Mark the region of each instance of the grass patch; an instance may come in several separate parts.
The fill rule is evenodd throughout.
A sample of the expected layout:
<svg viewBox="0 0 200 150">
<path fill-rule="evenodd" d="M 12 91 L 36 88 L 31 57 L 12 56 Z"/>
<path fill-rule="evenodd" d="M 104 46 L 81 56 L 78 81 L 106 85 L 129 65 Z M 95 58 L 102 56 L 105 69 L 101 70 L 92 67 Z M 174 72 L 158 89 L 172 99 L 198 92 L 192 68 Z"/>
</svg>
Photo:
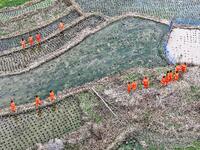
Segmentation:
<svg viewBox="0 0 200 150">
<path fill-rule="evenodd" d="M 41 107 L 37 114 L 35 110 L 20 114 L 11 116 L 5 116 L 1 118 L 0 133 L 2 133 L 0 143 L 2 149 L 26 149 L 29 147 L 33 147 L 38 142 L 43 143 L 47 142 L 51 139 L 57 138 L 61 138 L 65 134 L 71 131 L 75 130 L 81 126 L 81 114 L 79 104 L 76 99 L 72 96 L 64 98 L 65 100 L 58 101 L 53 105 L 46 107 Z M 9 142 L 11 138 L 14 142 Z M 54 110 L 56 106 L 56 111 Z"/>
<path fill-rule="evenodd" d="M 148 141 L 146 142 L 148 146 L 147 148 L 144 148 L 139 142 L 134 139 L 130 138 L 132 139 L 129 139 L 125 141 L 119 146 L 117 150 L 134 150 L 132 149 L 137 150 L 165 150 L 164 145 L 159 145 L 155 143 L 152 141 Z"/>
<path fill-rule="evenodd" d="M 93 121 L 97 123 L 97 124 L 101 122 L 102 118 L 99 114 L 95 112 L 95 107 L 98 106 L 98 101 L 96 97 L 96 96 L 91 93 L 87 92 L 83 92 L 84 93 L 80 93 L 78 96 L 79 101 L 80 99 L 80 106 L 85 114 Z"/>
<path fill-rule="evenodd" d="M 99 84 L 95 86 L 95 90 L 99 92 L 103 92 L 106 87 L 105 85 Z"/>
<path fill-rule="evenodd" d="M 164 50 L 162 44 L 158 47 L 158 42 L 162 37 L 162 35 L 168 32 L 168 26 L 155 23 L 155 22 L 139 19 L 131 18 L 127 18 L 114 23 L 91 36 L 72 49 L 61 56 L 46 63 L 41 66 L 19 76 L 6 77 L 2 80 L 0 80 L 1 96 L 0 106 L 5 102 L 9 106 L 8 98 L 9 100 L 11 95 L 15 95 L 15 100 L 17 104 L 21 104 L 29 102 L 33 100 L 35 94 L 40 95 L 41 99 L 47 96 L 49 90 L 52 89 L 56 92 L 61 91 L 65 88 L 69 88 L 79 86 L 92 81 L 97 80 L 106 76 L 114 75 L 117 72 L 122 72 L 134 67 L 152 67 L 165 66 L 167 62 L 158 56 L 158 49 Z"/>
<path fill-rule="evenodd" d="M 139 149 L 137 150 L 142 149 L 142 147 L 135 139 L 131 138 L 129 139 L 128 139 L 121 144 L 118 148 L 118 150 L 128 150 Z"/>
<path fill-rule="evenodd" d="M 0 0 L 0 9 L 6 7 L 15 7 L 23 4 L 31 0 Z"/>
<path fill-rule="evenodd" d="M 65 144 L 64 150 L 80 150 L 80 146 L 78 145 L 72 144 L 66 143 L 68 144 Z"/>
<path fill-rule="evenodd" d="M 139 73 L 128 73 L 130 74 L 123 76 L 125 77 L 122 77 L 123 80 L 127 82 L 130 81 L 130 82 L 134 81 L 141 80 L 141 74 Z"/>
<path fill-rule="evenodd" d="M 93 12 L 97 11 L 102 13 L 105 15 L 114 16 L 127 13 L 128 12 L 136 12 L 140 14 L 157 17 L 158 18 L 166 19 L 170 19 L 170 21 L 173 17 L 182 18 L 183 18 L 187 16 L 188 18 L 192 17 L 193 18 L 199 18 L 198 10 L 199 6 L 199 2 L 198 4 L 197 1 L 192 1 L 186 0 L 184 1 L 184 5 L 181 5 L 177 3 L 173 3 L 173 5 L 171 5 L 172 1 L 168 0 L 158 0 L 160 1 L 150 0 L 147 1 L 143 0 L 140 1 L 136 0 L 128 0 L 124 1 L 120 0 L 112 0 L 108 1 L 104 0 L 93 0 L 91 4 L 90 2 L 89 4 L 90 0 L 76 0 L 76 1 L 81 7 L 84 11 L 89 12 Z"/>
<path fill-rule="evenodd" d="M 172 128 L 179 129 L 181 126 L 181 124 L 174 123 L 173 125 L 173 123 L 169 123 L 168 126 L 169 128 L 174 127 Z"/>
<path fill-rule="evenodd" d="M 186 101 L 190 102 L 195 101 L 199 101 L 200 97 L 200 87 L 196 86 L 190 86 L 190 87 L 189 91 L 185 94 Z"/>
<path fill-rule="evenodd" d="M 185 147 L 177 147 L 173 149 L 175 150 L 200 150 L 200 141 L 194 141 L 193 143 Z"/>
</svg>

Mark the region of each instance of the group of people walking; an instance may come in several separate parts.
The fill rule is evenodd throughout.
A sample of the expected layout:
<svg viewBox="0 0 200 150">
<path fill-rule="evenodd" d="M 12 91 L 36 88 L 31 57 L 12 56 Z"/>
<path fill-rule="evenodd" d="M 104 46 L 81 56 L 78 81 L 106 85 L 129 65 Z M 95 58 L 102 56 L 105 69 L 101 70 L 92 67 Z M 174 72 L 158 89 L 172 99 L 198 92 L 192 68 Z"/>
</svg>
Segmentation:
<svg viewBox="0 0 200 150">
<path fill-rule="evenodd" d="M 32 35 L 30 35 L 27 40 L 28 40 L 28 42 L 30 46 L 34 45 L 34 39 Z M 35 36 L 35 39 L 39 45 L 40 41 L 41 43 L 41 34 L 39 33 L 38 32 Z M 20 44 L 21 42 L 21 46 L 23 49 L 26 48 L 26 40 L 23 38 L 22 37 Z M 59 30 L 62 31 L 64 30 L 64 24 L 61 20 L 58 26 Z"/>
<path fill-rule="evenodd" d="M 47 98 L 51 101 L 49 102 L 54 102 L 56 99 L 56 97 L 53 90 L 52 89 L 49 93 L 49 97 Z M 35 104 L 37 110 L 39 106 L 42 105 L 42 101 L 38 95 L 36 95 L 35 98 Z M 10 111 L 12 112 L 16 112 L 16 103 L 15 105 L 14 100 L 11 100 L 10 105 Z"/>
<path fill-rule="evenodd" d="M 164 75 L 160 81 L 161 85 L 163 86 L 167 86 L 170 82 L 174 81 L 178 81 L 180 76 L 179 72 L 180 73 L 181 72 L 185 73 L 187 70 L 187 66 L 185 62 L 184 64 L 178 65 L 176 66 L 175 71 L 169 70 L 171 71 L 167 71 L 166 75 Z M 131 82 L 133 83 L 129 82 L 128 81 L 127 88 L 127 92 L 130 93 L 131 93 L 131 90 L 135 91 L 137 89 L 138 83 L 135 81 Z M 149 89 L 150 82 L 149 78 L 145 76 L 142 81 L 143 88 L 147 89 L 148 87 Z M 35 104 L 37 110 L 42 103 L 42 101 L 38 95 L 36 95 L 35 98 Z M 49 95 L 48 99 L 52 102 L 56 99 L 55 95 L 52 89 L 49 93 Z M 10 110 L 13 112 L 17 111 L 16 110 L 16 106 L 13 99 L 12 101 L 11 99 L 10 106 Z M 58 27 L 61 32 L 61 34 L 63 34 L 62 32 L 64 29 L 64 24 L 61 20 L 58 26 Z M 39 44 L 41 41 L 41 34 L 39 33 L 37 33 L 35 37 L 36 40 Z M 32 36 L 30 35 L 28 39 L 29 43 L 30 46 L 34 45 L 34 40 Z M 22 38 L 21 40 L 21 44 L 22 48 L 26 48 L 26 43 L 25 39 Z"/>
<path fill-rule="evenodd" d="M 39 33 L 38 32 L 35 36 L 35 38 L 38 44 L 41 42 L 41 34 Z M 29 44 L 30 46 L 34 45 L 34 39 L 32 35 L 30 35 L 28 39 Z M 26 48 L 26 41 L 23 37 L 21 40 L 21 46 L 23 49 Z"/>
<path fill-rule="evenodd" d="M 177 65 L 174 72 L 172 70 L 168 71 L 167 72 L 165 76 L 163 76 L 161 80 L 160 81 L 160 82 L 162 86 L 166 86 L 173 81 L 178 81 L 180 76 L 180 72 L 185 73 L 187 71 L 187 67 L 186 63 L 185 63 L 181 65 Z M 138 85 L 136 81 L 131 82 L 133 83 L 129 82 L 128 83 L 127 88 L 127 92 L 130 93 L 132 89 L 134 91 L 136 90 Z M 150 82 L 148 77 L 144 77 L 142 81 L 142 84 L 145 89 L 149 88 Z M 42 101 L 38 95 L 36 95 L 35 98 L 35 104 L 37 110 L 39 106 L 42 105 Z M 54 102 L 56 98 L 56 97 L 53 90 L 52 89 L 49 93 L 49 97 L 47 98 L 51 101 L 49 102 Z M 16 106 L 14 102 L 14 100 L 11 100 L 10 104 L 10 108 L 11 112 L 16 112 Z"/>
<path fill-rule="evenodd" d="M 173 81 L 178 81 L 180 77 L 180 72 L 185 73 L 187 70 L 187 65 L 188 64 L 184 63 L 180 65 L 178 65 L 176 66 L 174 71 L 170 70 L 171 71 L 167 71 L 166 75 L 164 75 L 160 81 L 160 82 L 162 86 L 166 86 Z M 128 81 L 127 88 L 127 92 L 130 93 L 131 93 L 131 90 L 135 91 L 137 88 L 137 82 L 135 81 L 131 82 L 133 83 L 129 82 Z M 142 84 L 145 89 L 149 88 L 150 82 L 148 77 L 144 77 L 142 81 Z"/>
<path fill-rule="evenodd" d="M 131 82 L 133 83 L 129 82 L 128 83 L 127 88 L 127 92 L 130 93 L 132 89 L 134 92 L 137 88 L 138 84 L 136 81 Z M 142 84 L 145 89 L 149 88 L 149 84 L 150 84 L 149 78 L 145 76 L 142 81 Z"/>
<path fill-rule="evenodd" d="M 36 95 L 35 98 L 35 104 L 37 110 L 38 108 L 42 103 L 42 101 L 38 95 Z M 11 100 L 10 104 L 10 108 L 11 112 L 16 112 L 16 103 L 15 105 L 14 100 Z M 56 98 L 56 97 L 52 89 L 49 94 L 48 100 L 49 99 L 52 103 Z M 62 33 L 65 27 L 64 26 L 63 20 L 62 22 L 61 20 L 58 26 L 58 27 L 61 32 L 62 35 L 64 33 Z M 28 39 L 28 42 L 30 46 L 34 45 L 34 39 L 32 35 L 30 35 Z M 35 36 L 35 38 L 38 44 L 41 42 L 41 34 L 39 33 L 38 32 Z M 26 48 L 26 40 L 23 38 L 22 37 L 20 44 L 21 42 L 21 46 L 23 49 Z"/>
</svg>

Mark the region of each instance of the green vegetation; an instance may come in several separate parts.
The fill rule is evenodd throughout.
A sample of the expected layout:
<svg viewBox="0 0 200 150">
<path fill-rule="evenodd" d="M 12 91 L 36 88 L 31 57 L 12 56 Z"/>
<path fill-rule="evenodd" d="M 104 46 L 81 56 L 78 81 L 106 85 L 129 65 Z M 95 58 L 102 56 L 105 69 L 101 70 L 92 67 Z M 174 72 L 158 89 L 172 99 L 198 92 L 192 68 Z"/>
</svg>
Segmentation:
<svg viewBox="0 0 200 150">
<path fill-rule="evenodd" d="M 129 140 L 123 142 L 118 148 L 118 150 L 133 150 L 134 148 L 140 150 L 138 149 L 142 149 L 142 147 L 135 139 L 132 138 L 128 139 Z"/>
<path fill-rule="evenodd" d="M 97 107 L 99 103 L 98 102 L 97 98 L 94 94 L 87 92 L 83 92 L 79 94 L 78 93 L 77 98 L 78 98 L 80 102 L 80 106 L 83 112 L 91 119 L 95 122 L 98 123 L 100 123 L 102 119 L 102 117 L 96 112 L 95 111 L 96 105 Z"/>
<path fill-rule="evenodd" d="M 76 144 L 78 145 L 74 144 L 70 144 L 68 143 L 66 144 L 65 145 L 64 150 L 80 150 L 80 145 Z"/>
<path fill-rule="evenodd" d="M 130 139 L 127 139 L 119 146 L 117 150 L 134 150 L 132 149 L 139 150 L 165 150 L 165 146 L 162 144 L 157 144 L 151 140 L 146 140 L 145 142 L 147 146 L 147 148 L 145 148 L 140 144 L 139 143 L 136 139 L 132 138 L 128 138 Z M 183 147 L 175 147 L 174 150 L 200 150 L 200 141 L 196 141 L 191 144 L 187 146 Z"/>
<path fill-rule="evenodd" d="M 200 150 L 200 141 L 194 141 L 193 143 L 185 147 L 176 147 L 175 150 Z"/>
<path fill-rule="evenodd" d="M 65 88 L 75 87 L 101 78 L 106 76 L 113 75 L 119 72 L 135 67 L 148 67 L 150 68 L 166 66 L 167 65 L 166 61 L 161 58 L 157 51 L 163 51 L 163 42 L 167 39 L 162 38 L 168 31 L 168 26 L 151 21 L 137 18 L 126 18 L 114 23 L 95 34 L 92 35 L 75 47 L 61 56 L 29 72 L 27 72 L 18 76 L 5 77 L 0 81 L 1 97 L 0 105 L 5 103 L 8 105 L 10 97 L 14 96 L 16 104 L 21 104 L 33 101 L 35 94 L 39 95 L 43 100 L 48 95 L 48 91 L 52 89 L 57 93 Z"/>
<path fill-rule="evenodd" d="M 187 99 L 185 100 L 189 102 L 195 101 L 199 101 L 200 97 L 200 87 L 198 86 L 190 86 L 190 90 L 189 88 L 188 92 L 186 92 L 183 96 L 183 98 Z"/>
<path fill-rule="evenodd" d="M 126 82 L 130 81 L 130 82 L 139 80 L 143 79 L 141 78 L 142 76 L 142 74 L 138 73 L 129 73 L 129 74 L 122 77 L 124 81 L 125 79 Z"/>
<path fill-rule="evenodd" d="M 0 144 L 2 149 L 25 149 L 29 147 L 33 147 L 35 143 L 44 143 L 52 139 L 56 138 L 60 138 L 66 133 L 77 129 L 82 124 L 81 120 L 81 113 L 79 103 L 73 96 L 70 96 L 49 106 L 45 107 L 41 107 L 37 113 L 35 110 L 30 110 L 19 114 L 15 114 L 10 116 L 5 116 L 1 117 L 0 129 L 1 137 Z M 10 143 L 10 137 L 13 140 Z"/>
<path fill-rule="evenodd" d="M 189 93 L 191 93 L 194 100 L 199 100 L 200 98 L 200 87 L 195 86 L 191 86 L 191 92 Z"/>
<path fill-rule="evenodd" d="M 26 2 L 31 1 L 29 0 L 0 0 L 0 9 L 6 7 L 13 7 L 24 4 Z"/>
<path fill-rule="evenodd" d="M 168 126 L 169 128 L 173 128 L 172 127 L 176 129 L 178 129 L 183 125 L 176 123 L 169 123 Z"/>
<path fill-rule="evenodd" d="M 137 150 L 165 150 L 164 145 L 159 145 L 155 143 L 152 141 L 146 141 L 147 145 L 147 148 L 144 148 L 136 139 L 132 138 L 129 139 L 125 141 L 119 146 L 117 150 L 134 150 L 132 149 Z"/>
<path fill-rule="evenodd" d="M 185 0 L 180 3 L 178 1 L 168 0 L 124 0 L 126 1 L 118 0 L 92 0 L 92 3 L 91 0 L 75 0 L 81 7 L 84 11 L 89 12 L 97 12 L 97 11 L 102 13 L 105 15 L 114 16 L 124 14 L 130 12 L 136 12 L 140 14 L 157 17 L 158 18 L 163 18 L 171 20 L 171 19 L 176 18 L 194 18 L 199 19 L 199 15 L 198 11 L 200 7 L 200 5 L 197 1 Z"/>
<path fill-rule="evenodd" d="M 105 90 L 106 86 L 102 84 L 99 84 L 95 86 L 95 90 L 99 92 L 103 92 Z"/>
</svg>

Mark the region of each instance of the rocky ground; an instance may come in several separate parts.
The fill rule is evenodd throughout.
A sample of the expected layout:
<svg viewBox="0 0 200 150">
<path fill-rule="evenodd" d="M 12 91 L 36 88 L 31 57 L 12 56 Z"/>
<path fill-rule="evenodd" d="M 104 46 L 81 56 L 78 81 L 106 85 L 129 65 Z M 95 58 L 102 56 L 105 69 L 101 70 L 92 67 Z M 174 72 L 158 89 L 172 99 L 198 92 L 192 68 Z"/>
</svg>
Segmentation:
<svg viewBox="0 0 200 150">
<path fill-rule="evenodd" d="M 200 140 L 200 78 L 200 71 L 199 67 L 190 67 L 188 72 L 182 75 L 181 79 L 177 82 L 173 82 L 166 87 L 162 87 L 159 82 L 159 81 L 162 76 L 170 67 L 150 69 L 140 68 L 132 69 L 112 77 L 108 77 L 96 82 L 88 84 L 87 86 L 92 87 L 98 92 L 100 101 L 105 100 L 115 115 L 104 105 L 103 105 L 95 110 L 104 118 L 99 122 L 89 121 L 77 131 L 68 134 L 61 140 L 65 145 L 65 149 L 93 149 L 97 150 L 108 149 L 118 149 L 119 145 L 127 138 L 133 138 L 145 148 L 148 148 L 152 142 L 156 145 L 156 149 L 162 149 L 158 146 L 162 145 L 166 149 L 173 149 L 176 147 L 183 147 L 195 141 Z M 129 94 L 126 92 L 126 85 L 127 81 L 132 81 L 134 80 L 139 81 L 138 90 Z M 142 89 L 141 80 L 144 75 L 150 76 L 151 86 L 148 90 Z M 48 148 L 47 143 L 44 147 Z"/>
</svg>

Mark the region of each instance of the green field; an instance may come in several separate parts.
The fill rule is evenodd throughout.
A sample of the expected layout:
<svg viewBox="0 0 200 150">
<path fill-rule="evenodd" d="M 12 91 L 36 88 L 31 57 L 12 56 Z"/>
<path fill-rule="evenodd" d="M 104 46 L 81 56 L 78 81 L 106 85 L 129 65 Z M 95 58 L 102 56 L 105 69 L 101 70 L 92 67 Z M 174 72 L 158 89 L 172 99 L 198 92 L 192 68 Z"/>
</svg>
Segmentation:
<svg viewBox="0 0 200 150">
<path fill-rule="evenodd" d="M 134 150 L 132 149 L 139 150 L 163 150 L 167 149 L 165 148 L 165 144 L 159 144 L 152 140 L 146 139 L 145 143 L 148 145 L 147 149 L 144 148 L 138 141 L 138 140 L 132 137 L 129 138 L 122 142 L 117 149 L 118 150 Z M 173 146 L 172 150 L 200 150 L 200 141 L 196 141 L 192 142 L 192 143 L 185 146 Z"/>
<path fill-rule="evenodd" d="M 166 0 L 124 0 L 126 1 L 118 0 L 75 0 L 81 7 L 85 12 L 99 12 L 105 15 L 112 16 L 121 15 L 130 12 L 136 12 L 140 14 L 151 16 L 164 19 L 171 19 L 175 17 L 186 18 L 194 18 L 199 19 L 199 15 L 200 3 L 197 1 L 186 0 L 182 1 Z"/>
<path fill-rule="evenodd" d="M 5 116 L 1 117 L 0 124 L 0 133 L 2 133 L 0 144 L 0 149 L 17 149 L 15 150 L 25 149 L 32 146 L 37 142 L 41 142 L 43 143 L 48 141 L 53 138 L 60 137 L 64 134 L 77 128 L 81 125 L 81 116 L 79 103 L 72 95 L 50 106 L 41 108 L 37 115 L 35 110 L 26 111 L 18 114 L 19 115 Z M 9 142 L 11 138 L 14 142 Z"/>
<path fill-rule="evenodd" d="M 11 7 L 21 5 L 25 3 L 26 2 L 31 1 L 29 0 L 0 0 L 0 9 L 6 7 Z"/>
<path fill-rule="evenodd" d="M 62 100 L 58 100 L 53 104 L 48 105 L 45 107 L 40 107 L 39 111 L 32 110 L 24 111 L 20 113 L 12 115 L 7 115 L 1 116 L 0 121 L 0 132 L 1 136 L 0 145 L 0 149 L 11 149 L 20 150 L 25 149 L 29 147 L 34 147 L 35 143 L 44 143 L 54 138 L 62 138 L 64 134 L 76 130 L 85 123 L 82 119 L 83 114 L 89 118 L 97 123 L 101 122 L 101 117 L 95 110 L 101 106 L 101 104 L 93 93 L 89 92 L 81 92 L 73 96 L 66 97 Z M 10 142 L 10 140 L 11 139 L 14 141 Z"/>
<path fill-rule="evenodd" d="M 1 92 L 0 103 L 1 106 L 5 104 L 8 105 L 11 96 L 13 96 L 17 104 L 21 104 L 33 101 L 36 94 L 44 98 L 48 95 L 49 90 L 52 89 L 56 92 L 61 91 L 65 88 L 75 87 L 86 83 L 109 75 L 113 75 L 121 71 L 136 67 L 155 67 L 167 65 L 163 53 L 163 42 L 165 41 L 168 30 L 168 26 L 151 21 L 135 18 L 126 18 L 115 23 L 95 34 L 91 36 L 75 47 L 61 56 L 31 71 L 18 76 L 5 77 L 0 80 L 0 88 Z"/>
</svg>

